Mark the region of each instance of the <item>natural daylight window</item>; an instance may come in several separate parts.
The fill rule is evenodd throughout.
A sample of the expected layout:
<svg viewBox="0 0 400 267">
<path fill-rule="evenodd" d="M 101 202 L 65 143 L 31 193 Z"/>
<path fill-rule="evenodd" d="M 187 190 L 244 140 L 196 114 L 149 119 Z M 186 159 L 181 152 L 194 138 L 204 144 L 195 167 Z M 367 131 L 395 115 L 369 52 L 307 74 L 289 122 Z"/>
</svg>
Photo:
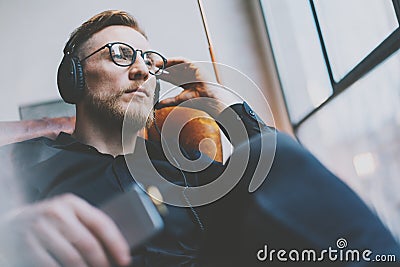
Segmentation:
<svg viewBox="0 0 400 267">
<path fill-rule="evenodd" d="M 400 0 L 260 0 L 283 92 L 291 121 L 298 139 L 309 149 L 331 170 L 352 187 L 379 216 L 400 242 L 400 214 L 398 210 L 400 206 L 400 195 L 396 191 L 400 186 L 400 166 L 397 161 L 400 157 L 400 31 L 399 27 L 400 13 Z"/>
</svg>

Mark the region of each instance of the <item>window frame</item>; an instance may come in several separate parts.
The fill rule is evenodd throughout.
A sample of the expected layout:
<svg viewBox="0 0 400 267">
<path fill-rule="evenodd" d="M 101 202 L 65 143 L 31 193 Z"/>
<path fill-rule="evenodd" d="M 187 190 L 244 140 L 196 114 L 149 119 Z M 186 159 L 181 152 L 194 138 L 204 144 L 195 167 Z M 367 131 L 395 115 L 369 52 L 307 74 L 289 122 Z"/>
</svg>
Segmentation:
<svg viewBox="0 0 400 267">
<path fill-rule="evenodd" d="M 315 24 L 323 56 L 328 73 L 329 78 L 333 91 L 332 95 L 331 95 L 317 107 L 316 107 L 305 115 L 297 122 L 293 122 L 289 114 L 289 117 L 293 130 L 296 135 L 300 126 L 311 117 L 352 85 L 393 54 L 400 49 L 400 26 L 385 39 L 339 81 L 335 81 L 332 69 L 319 21 L 317 12 L 315 7 L 314 0 L 307 0 L 309 1 L 312 14 Z M 398 23 L 400 25 L 400 5 L 400 0 L 392 0 Z M 270 38 L 267 22 L 263 8 L 262 0 L 259 0 L 259 5 L 263 15 L 265 27 L 267 34 Z M 274 58 L 275 67 L 278 73 L 278 76 L 281 89 L 284 93 L 285 89 L 283 87 L 279 72 L 276 58 Z M 289 110 L 288 104 L 285 97 L 284 101 L 287 109 Z M 272 45 L 270 39 L 269 40 L 271 47 Z"/>
</svg>

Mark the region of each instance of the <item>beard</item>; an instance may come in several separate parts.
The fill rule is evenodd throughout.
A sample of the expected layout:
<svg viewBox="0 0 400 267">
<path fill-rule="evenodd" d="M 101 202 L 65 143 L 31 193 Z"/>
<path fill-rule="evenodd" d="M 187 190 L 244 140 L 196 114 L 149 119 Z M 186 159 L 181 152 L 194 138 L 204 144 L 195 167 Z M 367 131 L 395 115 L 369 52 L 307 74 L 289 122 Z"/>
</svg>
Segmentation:
<svg viewBox="0 0 400 267">
<path fill-rule="evenodd" d="M 154 119 L 153 104 L 153 98 L 149 97 L 144 99 L 133 96 L 129 104 L 125 108 L 122 104 L 121 98 L 124 94 L 124 90 L 119 93 L 112 95 L 100 93 L 87 93 L 85 97 L 86 105 L 89 109 L 90 114 L 93 114 L 99 122 L 103 124 L 108 122 L 112 124 L 116 123 L 121 125 L 125 124 L 129 126 L 131 130 L 138 131 L 146 126 L 148 127 L 152 124 Z"/>
</svg>

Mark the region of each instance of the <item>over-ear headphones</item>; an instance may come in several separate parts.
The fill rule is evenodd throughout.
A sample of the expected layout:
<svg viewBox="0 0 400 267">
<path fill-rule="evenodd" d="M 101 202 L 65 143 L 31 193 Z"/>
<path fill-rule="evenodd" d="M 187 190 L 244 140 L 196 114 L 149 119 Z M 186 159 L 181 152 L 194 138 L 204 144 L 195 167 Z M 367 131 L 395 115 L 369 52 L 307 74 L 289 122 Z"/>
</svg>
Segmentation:
<svg viewBox="0 0 400 267">
<path fill-rule="evenodd" d="M 78 57 L 73 54 L 73 46 L 67 44 L 64 50 L 64 56 L 62 60 L 58 69 L 57 78 L 57 83 L 60 95 L 65 102 L 72 104 L 76 104 L 81 100 L 84 90 L 85 82 L 82 65 Z"/>
<path fill-rule="evenodd" d="M 67 44 L 64 50 L 64 55 L 62 60 L 59 66 L 57 76 L 57 83 L 60 95 L 65 102 L 71 104 L 77 104 L 82 98 L 85 86 L 85 80 L 83 72 L 83 68 L 79 58 L 73 54 L 73 45 Z M 154 99 L 154 106 L 158 103 L 159 98 L 160 86 L 160 80 L 156 77 L 156 85 Z"/>
</svg>

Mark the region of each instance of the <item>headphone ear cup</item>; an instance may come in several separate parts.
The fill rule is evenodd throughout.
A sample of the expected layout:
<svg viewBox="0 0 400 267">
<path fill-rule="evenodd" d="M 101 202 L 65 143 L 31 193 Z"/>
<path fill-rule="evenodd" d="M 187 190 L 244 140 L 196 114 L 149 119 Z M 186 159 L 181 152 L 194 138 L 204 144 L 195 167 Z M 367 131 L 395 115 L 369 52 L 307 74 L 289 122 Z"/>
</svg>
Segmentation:
<svg viewBox="0 0 400 267">
<path fill-rule="evenodd" d="M 77 57 L 66 54 L 63 58 L 58 69 L 57 78 L 57 83 L 60 94 L 64 101 L 70 104 L 76 104 L 81 100 L 83 93 L 85 85 L 85 81 L 83 73 L 83 69 L 79 59 Z"/>
</svg>

